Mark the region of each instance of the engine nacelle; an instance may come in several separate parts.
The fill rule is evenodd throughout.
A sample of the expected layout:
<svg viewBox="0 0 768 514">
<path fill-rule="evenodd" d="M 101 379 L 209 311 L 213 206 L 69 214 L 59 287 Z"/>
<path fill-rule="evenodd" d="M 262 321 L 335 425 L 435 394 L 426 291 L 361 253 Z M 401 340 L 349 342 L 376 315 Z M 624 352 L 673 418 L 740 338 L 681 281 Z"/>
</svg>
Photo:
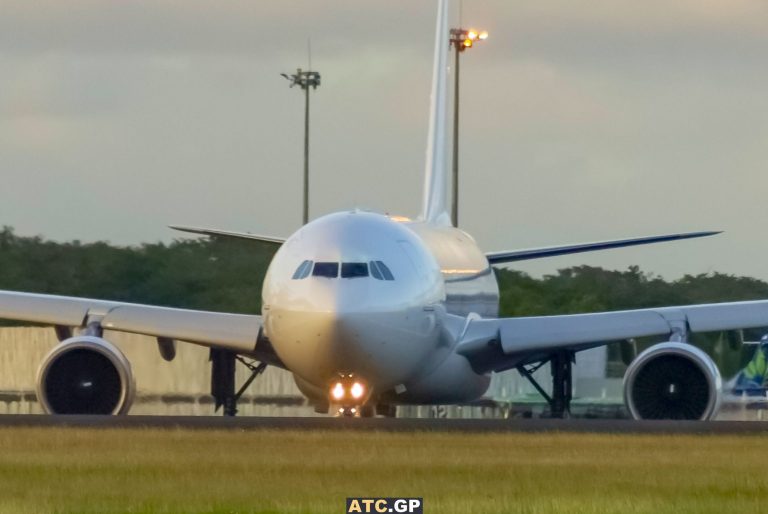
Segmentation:
<svg viewBox="0 0 768 514">
<path fill-rule="evenodd" d="M 652 346 L 640 354 L 629 366 L 624 377 L 624 397 L 626 405 L 634 419 L 662 419 L 707 420 L 715 416 L 719 409 L 721 399 L 722 381 L 718 368 L 706 353 L 690 344 L 674 342 L 666 342 Z"/>
<path fill-rule="evenodd" d="M 39 367 L 37 377 L 37 397 L 44 411 L 50 414 L 127 414 L 134 399 L 135 386 L 130 364 L 121 351 L 106 340 L 92 336 L 76 336 L 63 341 L 49 352 Z"/>
</svg>

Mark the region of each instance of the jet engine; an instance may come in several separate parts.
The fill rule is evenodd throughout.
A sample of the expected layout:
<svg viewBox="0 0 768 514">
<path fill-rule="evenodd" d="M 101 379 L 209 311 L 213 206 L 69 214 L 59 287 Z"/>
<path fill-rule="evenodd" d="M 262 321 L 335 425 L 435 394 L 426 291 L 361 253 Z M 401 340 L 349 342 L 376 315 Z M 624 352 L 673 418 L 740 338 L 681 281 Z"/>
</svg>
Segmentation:
<svg viewBox="0 0 768 514">
<path fill-rule="evenodd" d="M 129 362 L 120 350 L 108 341 L 95 336 L 75 336 L 63 341 L 49 352 L 40 365 L 37 376 L 37 397 L 44 411 L 50 414 L 126 414 L 133 401 L 135 390 L 134 380 Z"/>
<path fill-rule="evenodd" d="M 722 382 L 718 368 L 706 353 L 689 344 L 676 342 L 664 342 L 653 346 L 641 353 L 629 366 L 624 377 L 624 392 L 625 402 L 633 418 L 640 419 L 708 420 L 715 416 L 720 405 Z"/>
</svg>

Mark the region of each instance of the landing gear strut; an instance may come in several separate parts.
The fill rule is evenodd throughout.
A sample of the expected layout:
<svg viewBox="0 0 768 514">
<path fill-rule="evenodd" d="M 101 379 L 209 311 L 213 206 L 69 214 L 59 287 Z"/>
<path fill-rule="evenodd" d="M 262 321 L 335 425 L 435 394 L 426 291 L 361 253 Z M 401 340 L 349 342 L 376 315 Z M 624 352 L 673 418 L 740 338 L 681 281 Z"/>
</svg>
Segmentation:
<svg viewBox="0 0 768 514">
<path fill-rule="evenodd" d="M 572 398 L 572 365 L 575 361 L 575 351 L 562 350 L 552 354 L 549 358 L 534 365 L 521 365 L 516 368 L 533 386 L 547 402 L 550 408 L 550 417 L 555 418 L 565 418 L 570 416 L 570 405 Z M 548 363 L 550 364 L 552 380 L 552 395 L 547 394 L 533 376 L 533 373 Z"/>
<path fill-rule="evenodd" d="M 257 363 L 247 360 L 233 352 L 226 350 L 212 348 L 210 352 L 211 370 L 211 394 L 215 400 L 215 412 L 222 406 L 224 416 L 235 416 L 237 412 L 237 402 L 245 391 L 255 379 L 259 375 L 266 369 L 267 364 L 263 362 Z M 237 392 L 235 392 L 235 374 L 237 360 L 245 365 L 252 373 Z"/>
</svg>

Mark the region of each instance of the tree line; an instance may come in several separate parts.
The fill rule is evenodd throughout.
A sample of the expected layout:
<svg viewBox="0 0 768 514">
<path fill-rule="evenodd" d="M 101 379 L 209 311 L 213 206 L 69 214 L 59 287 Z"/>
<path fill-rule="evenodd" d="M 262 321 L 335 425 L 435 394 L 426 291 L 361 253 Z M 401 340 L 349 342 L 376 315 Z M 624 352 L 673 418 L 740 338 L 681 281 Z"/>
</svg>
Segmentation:
<svg viewBox="0 0 768 514">
<path fill-rule="evenodd" d="M 179 239 L 169 243 L 152 243 L 133 246 L 115 246 L 105 242 L 83 243 L 76 241 L 60 243 L 33 237 L 17 236 L 11 228 L 5 226 L 0 233 L 0 289 L 56 294 L 197 309 L 217 310 L 241 313 L 256 313 L 260 311 L 261 287 L 266 269 L 276 247 L 257 242 L 228 239 Z"/>
</svg>

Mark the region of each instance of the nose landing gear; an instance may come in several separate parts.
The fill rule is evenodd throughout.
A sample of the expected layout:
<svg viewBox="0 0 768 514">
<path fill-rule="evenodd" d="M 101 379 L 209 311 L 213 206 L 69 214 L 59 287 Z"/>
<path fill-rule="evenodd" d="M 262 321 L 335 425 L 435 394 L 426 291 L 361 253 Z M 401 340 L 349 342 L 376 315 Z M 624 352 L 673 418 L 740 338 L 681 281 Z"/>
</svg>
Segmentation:
<svg viewBox="0 0 768 514">
<path fill-rule="evenodd" d="M 364 418 L 373 417 L 375 412 L 373 406 L 369 405 L 364 405 L 360 406 L 340 406 L 337 411 L 337 417 L 362 417 Z"/>
<path fill-rule="evenodd" d="M 340 373 L 338 378 L 329 384 L 329 403 L 337 408 L 331 411 L 340 417 L 372 417 L 374 412 L 373 406 L 367 404 L 370 397 L 370 389 L 365 381 L 355 377 L 353 373 Z"/>
<path fill-rule="evenodd" d="M 355 406 L 340 406 L 337 412 L 338 417 L 361 417 L 360 408 Z"/>
</svg>

